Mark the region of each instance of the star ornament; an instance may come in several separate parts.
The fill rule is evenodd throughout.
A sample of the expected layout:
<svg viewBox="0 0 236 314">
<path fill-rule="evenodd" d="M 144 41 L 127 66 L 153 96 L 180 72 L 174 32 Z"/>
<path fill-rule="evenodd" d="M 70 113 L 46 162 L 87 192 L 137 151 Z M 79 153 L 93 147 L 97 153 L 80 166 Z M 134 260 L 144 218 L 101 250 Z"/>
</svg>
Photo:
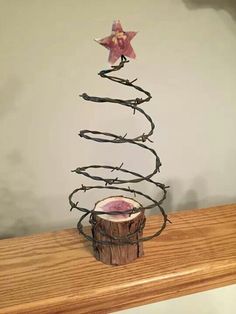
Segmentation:
<svg viewBox="0 0 236 314">
<path fill-rule="evenodd" d="M 135 59 L 136 55 L 130 43 L 131 41 L 137 33 L 132 31 L 127 32 L 123 31 L 120 21 L 119 20 L 113 22 L 111 35 L 102 39 L 94 40 L 97 42 L 109 50 L 110 50 L 108 61 L 112 64 L 113 64 L 123 55 L 127 57 Z"/>
</svg>

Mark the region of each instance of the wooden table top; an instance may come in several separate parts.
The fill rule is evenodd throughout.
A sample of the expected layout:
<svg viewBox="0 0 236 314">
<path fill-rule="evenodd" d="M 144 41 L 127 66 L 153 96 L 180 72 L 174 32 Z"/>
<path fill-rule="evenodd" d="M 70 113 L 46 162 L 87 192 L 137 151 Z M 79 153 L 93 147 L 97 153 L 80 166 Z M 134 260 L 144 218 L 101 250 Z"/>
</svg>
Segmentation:
<svg viewBox="0 0 236 314">
<path fill-rule="evenodd" d="M 110 313 L 115 311 L 210 289 L 236 283 L 236 204 L 202 209 L 176 212 L 168 215 L 173 224 L 169 224 L 160 237 L 144 243 L 145 256 L 128 265 L 120 266 L 109 266 L 95 260 L 91 253 L 91 244 L 78 234 L 77 229 L 72 229 L 1 240 L 0 245 L 0 314 L 51 313 Z M 152 234 L 160 223 L 160 216 L 152 216 L 147 219 L 145 235 Z"/>
</svg>

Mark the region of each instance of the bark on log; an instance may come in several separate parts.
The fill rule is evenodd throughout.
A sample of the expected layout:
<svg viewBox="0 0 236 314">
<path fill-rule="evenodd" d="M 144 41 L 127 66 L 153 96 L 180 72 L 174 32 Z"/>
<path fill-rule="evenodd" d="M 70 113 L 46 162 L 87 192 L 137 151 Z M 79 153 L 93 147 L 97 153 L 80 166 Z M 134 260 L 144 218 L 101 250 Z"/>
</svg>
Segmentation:
<svg viewBox="0 0 236 314">
<path fill-rule="evenodd" d="M 119 196 L 117 197 L 110 197 L 97 203 L 95 207 L 95 211 L 121 211 L 121 215 L 111 215 L 107 214 L 99 215 L 95 215 L 96 222 L 92 227 L 92 232 L 94 240 L 111 241 L 117 244 L 102 244 L 94 242 L 93 245 L 94 255 L 96 259 L 106 264 L 113 265 L 121 265 L 129 263 L 144 255 L 143 248 L 143 241 L 136 244 L 121 244 L 121 240 L 113 240 L 108 236 L 124 237 L 131 233 L 135 232 L 143 224 L 145 224 L 145 216 L 143 211 L 130 216 L 122 214 L 122 211 L 133 208 L 133 207 L 137 208 L 141 206 L 139 203 L 132 199 Z M 132 241 L 137 240 L 142 236 L 143 232 L 141 231 L 129 238 Z M 104 230 L 105 235 L 100 232 Z"/>
</svg>

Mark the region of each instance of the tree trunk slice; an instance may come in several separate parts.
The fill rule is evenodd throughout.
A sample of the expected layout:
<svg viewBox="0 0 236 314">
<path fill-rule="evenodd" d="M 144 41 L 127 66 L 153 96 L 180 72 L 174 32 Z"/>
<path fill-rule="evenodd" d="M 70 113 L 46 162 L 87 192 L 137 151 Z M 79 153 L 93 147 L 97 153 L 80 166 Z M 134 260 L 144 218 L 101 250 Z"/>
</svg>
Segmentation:
<svg viewBox="0 0 236 314">
<path fill-rule="evenodd" d="M 92 225 L 92 233 L 95 240 L 112 242 L 116 244 L 102 244 L 94 242 L 93 245 L 94 255 L 96 259 L 106 264 L 113 265 L 121 265 L 129 263 L 144 255 L 143 248 L 143 241 L 136 244 L 119 244 L 122 240 L 115 240 L 110 238 L 109 236 L 124 237 L 136 231 L 141 225 L 145 223 L 145 218 L 144 211 L 133 214 L 130 216 L 126 214 L 122 214 L 122 211 L 126 211 L 133 208 L 138 208 L 142 205 L 133 199 L 120 196 L 110 197 L 96 203 L 94 210 L 106 212 L 115 211 L 120 211 L 121 215 L 112 215 L 106 214 L 98 215 L 94 215 L 96 223 Z M 141 231 L 129 238 L 132 241 L 137 240 L 142 236 L 143 232 Z M 101 229 L 104 231 L 105 235 L 101 233 Z"/>
</svg>

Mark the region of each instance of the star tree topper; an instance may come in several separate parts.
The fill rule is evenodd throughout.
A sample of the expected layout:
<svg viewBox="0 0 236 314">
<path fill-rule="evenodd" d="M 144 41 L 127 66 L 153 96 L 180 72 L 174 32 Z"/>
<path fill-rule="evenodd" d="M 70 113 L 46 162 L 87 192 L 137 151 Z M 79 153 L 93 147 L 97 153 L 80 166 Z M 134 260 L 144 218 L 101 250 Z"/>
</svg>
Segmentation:
<svg viewBox="0 0 236 314">
<path fill-rule="evenodd" d="M 113 22 L 111 35 L 102 39 L 96 40 L 97 42 L 109 50 L 110 50 L 109 58 L 108 61 L 112 64 L 113 64 L 123 55 L 131 58 L 135 58 L 136 56 L 134 51 L 130 43 L 130 42 L 137 33 L 132 31 L 127 32 L 123 31 L 120 21 L 119 20 Z"/>
</svg>

